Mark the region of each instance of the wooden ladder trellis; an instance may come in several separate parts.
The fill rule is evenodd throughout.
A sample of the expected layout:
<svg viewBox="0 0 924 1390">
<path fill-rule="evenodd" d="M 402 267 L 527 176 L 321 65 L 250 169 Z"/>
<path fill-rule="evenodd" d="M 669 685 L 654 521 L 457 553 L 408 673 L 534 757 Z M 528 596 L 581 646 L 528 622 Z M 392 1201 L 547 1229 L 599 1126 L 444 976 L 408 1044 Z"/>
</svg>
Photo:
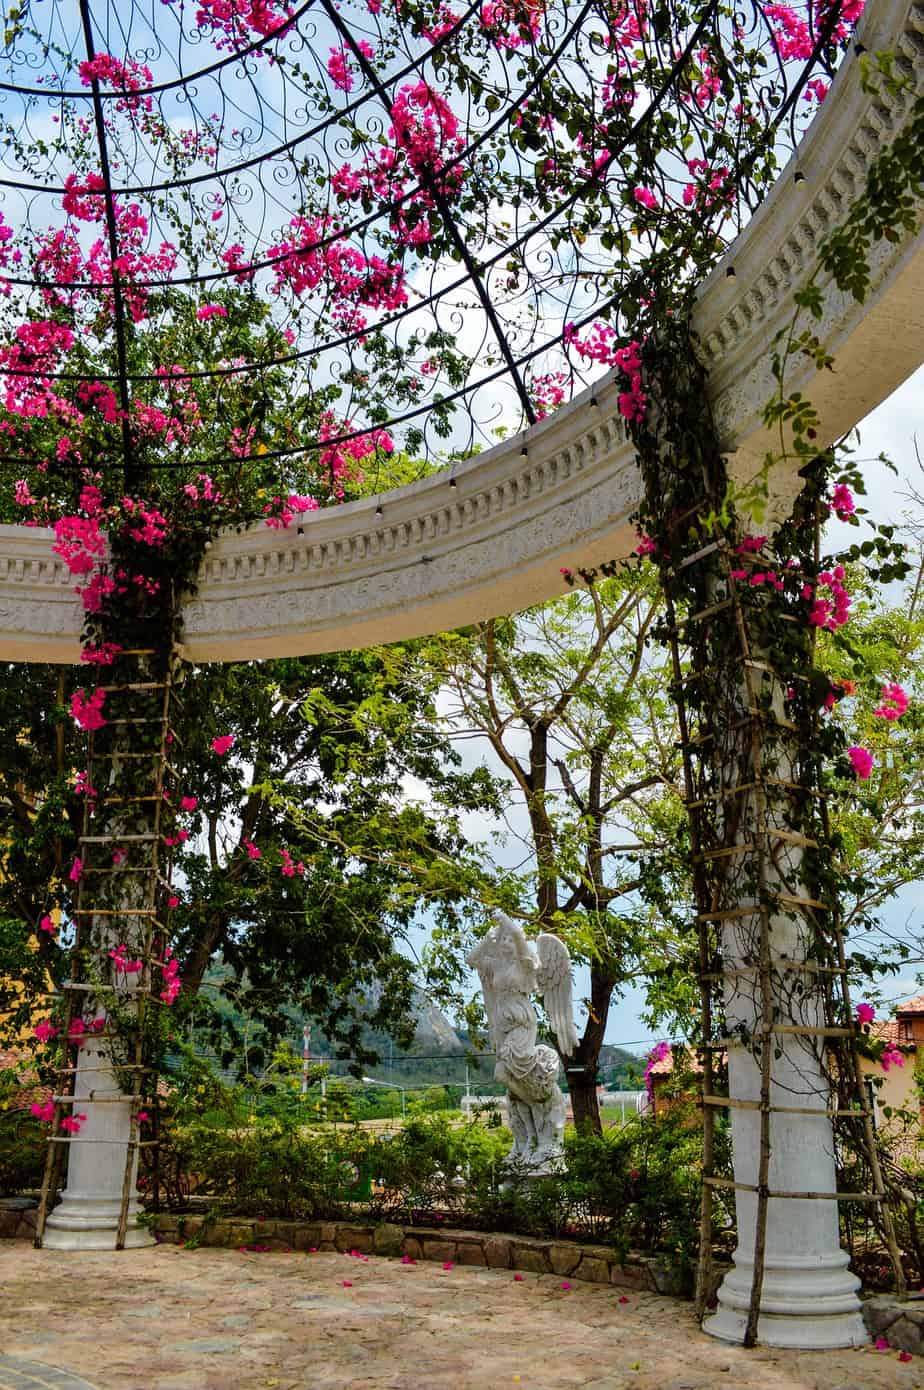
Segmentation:
<svg viewBox="0 0 924 1390">
<path fill-rule="evenodd" d="M 57 1067 L 51 1128 L 34 1243 L 40 1248 L 61 1180 L 65 1154 L 71 1144 L 124 1142 L 120 1138 L 88 1139 L 64 1130 L 63 1121 L 80 1107 L 130 1102 L 130 1121 L 121 1191 L 115 1249 L 124 1249 L 138 1156 L 142 1149 L 156 1148 L 158 1140 L 141 1138 L 139 1112 L 149 1106 L 157 1135 L 157 1073 L 148 1060 L 146 1044 L 153 1009 L 161 1007 L 155 974 L 165 967 L 172 849 L 163 841 L 175 814 L 168 798 L 168 779 L 177 780 L 170 754 L 179 737 L 172 725 L 172 712 L 178 701 L 169 662 L 159 679 L 148 679 L 150 660 L 164 657 L 153 648 L 121 652 L 120 666 L 133 662 L 133 679 L 106 686 L 106 732 L 89 732 L 83 826 L 78 842 L 80 871 L 67 979 L 60 986 L 61 1065 Z M 110 1081 L 114 1070 L 125 1078 L 119 1095 L 95 1095 L 90 1077 L 99 1072 Z M 88 1066 L 77 1055 L 90 1039 L 101 1043 L 109 1054 L 100 1066 Z M 108 793 L 119 784 L 116 769 L 150 763 L 150 772 L 130 772 L 130 792 Z M 126 972 L 110 956 L 111 943 L 125 943 L 127 960 L 141 962 L 140 971 Z M 110 1022 L 114 1011 L 129 1009 L 134 1023 L 126 1039 Z M 111 999 L 103 1027 L 87 1029 L 89 1008 L 103 1007 Z M 100 977 L 104 961 L 111 964 L 109 979 Z M 99 776 L 98 803 L 92 792 Z M 150 747 L 139 747 L 151 733 Z"/>
<path fill-rule="evenodd" d="M 775 824 L 772 807 L 784 797 L 810 792 L 824 840 L 829 840 L 828 808 L 822 790 L 776 776 L 766 750 L 768 726 L 776 738 L 791 736 L 796 727 L 775 711 L 758 684 L 781 680 L 764 653 L 753 650 L 739 583 L 732 574 L 732 547 L 720 533 L 678 562 L 678 570 L 709 561 L 720 578 L 710 603 L 680 621 L 666 585 L 667 634 L 679 724 L 697 911 L 699 984 L 701 1003 L 704 1160 L 697 1308 L 702 1317 L 710 1291 L 713 1196 L 719 1187 L 756 1194 L 752 1284 L 744 1341 L 749 1347 L 757 1341 L 769 1201 L 782 1198 L 876 1203 L 897 1289 L 904 1293 L 904 1279 L 852 1019 L 847 965 L 838 905 L 807 898 L 800 885 L 779 886 L 777 864 L 771 874 L 774 844 L 787 843 L 799 849 L 818 846 L 817 840 Z M 814 1036 L 823 1050 L 838 1046 L 837 1067 L 825 1066 L 832 1090 L 825 1113 L 833 1120 L 860 1127 L 856 1145 L 869 1170 L 871 1192 L 799 1192 L 771 1190 L 769 1183 L 773 1114 L 818 1114 L 812 1107 L 779 1105 L 772 1102 L 772 1062 L 775 1039 L 784 1033 Z M 724 1006 L 717 993 L 733 974 L 756 977 L 758 1026 L 748 1043 L 760 1068 L 759 1100 L 717 1095 L 716 1056 L 736 1040 L 716 1036 Z M 760 1151 L 756 1184 L 739 1183 L 715 1172 L 715 1113 L 737 1107 L 760 1112 Z M 731 617 L 737 648 L 730 660 L 740 673 L 735 688 L 726 689 L 722 714 L 714 701 L 705 719 L 689 696 L 711 673 L 703 664 L 704 643 L 689 637 L 722 612 Z M 830 963 L 775 959 L 770 917 L 773 903 L 789 912 L 808 913 L 828 944 Z M 775 1020 L 774 980 L 790 970 L 813 976 L 824 997 L 823 1021 L 815 1025 L 785 1024 Z M 719 938 L 723 924 L 750 917 L 757 920 L 753 957 L 745 966 L 723 966 Z M 751 906 L 729 905 L 729 863 L 749 860 L 755 893 Z M 745 751 L 746 779 L 725 784 L 730 751 L 719 746 L 717 714 L 737 739 L 737 749 Z M 738 835 L 747 801 L 751 812 L 747 835 Z M 847 1104 L 836 1104 L 835 1084 Z M 693 647 L 692 663 L 701 669 L 686 670 Z"/>
</svg>

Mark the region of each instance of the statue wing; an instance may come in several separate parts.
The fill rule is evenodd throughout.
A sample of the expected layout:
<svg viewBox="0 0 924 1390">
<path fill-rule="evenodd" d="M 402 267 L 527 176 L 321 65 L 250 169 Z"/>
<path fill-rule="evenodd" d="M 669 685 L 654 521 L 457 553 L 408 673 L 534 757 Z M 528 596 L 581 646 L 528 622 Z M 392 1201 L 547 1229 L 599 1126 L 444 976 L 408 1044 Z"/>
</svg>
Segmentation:
<svg viewBox="0 0 924 1390">
<path fill-rule="evenodd" d="M 577 1047 L 578 1040 L 573 1017 L 573 1007 L 571 965 L 568 949 L 560 939 L 550 934 L 541 933 L 536 940 L 538 957 L 537 982 L 536 987 L 543 1000 L 553 1031 L 557 1038 L 562 1053 L 567 1056 L 573 1053 Z"/>
</svg>

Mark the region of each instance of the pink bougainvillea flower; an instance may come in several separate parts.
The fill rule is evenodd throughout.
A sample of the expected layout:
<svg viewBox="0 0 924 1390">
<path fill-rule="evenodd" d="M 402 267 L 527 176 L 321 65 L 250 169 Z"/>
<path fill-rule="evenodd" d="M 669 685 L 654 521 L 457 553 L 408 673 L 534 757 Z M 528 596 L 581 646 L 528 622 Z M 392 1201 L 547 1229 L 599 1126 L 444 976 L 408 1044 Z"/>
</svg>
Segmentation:
<svg viewBox="0 0 924 1390">
<path fill-rule="evenodd" d="M 195 811 L 198 805 L 198 797 L 185 795 L 180 798 L 180 809 L 184 811 Z"/>
<path fill-rule="evenodd" d="M 175 908 L 179 906 L 180 900 L 177 895 L 173 894 L 168 899 L 168 908 Z"/>
<path fill-rule="evenodd" d="M 40 1041 L 45 1042 L 56 1036 L 59 1030 L 47 1020 L 43 1020 L 34 1027 L 33 1032 L 34 1036 Z"/>
<path fill-rule="evenodd" d="M 412 1265 L 416 1263 L 415 1259 L 408 1254 L 402 1254 L 401 1263 L 404 1265 Z"/>
<path fill-rule="evenodd" d="M 875 716 L 891 721 L 895 721 L 899 719 L 906 713 L 909 706 L 909 697 L 901 685 L 895 682 L 888 682 L 883 684 L 881 692 L 881 702 L 873 711 Z"/>
<path fill-rule="evenodd" d="M 866 749 L 859 746 L 851 746 L 848 750 L 848 756 L 855 775 L 862 780 L 869 780 L 874 764 L 873 755 Z"/>
<path fill-rule="evenodd" d="M 890 1346 L 888 1340 L 883 1336 L 877 1337 L 874 1345 L 876 1350 L 890 1350 Z"/>
<path fill-rule="evenodd" d="M 845 520 L 855 512 L 855 502 L 850 488 L 845 484 L 838 484 L 834 490 L 831 502 L 831 508 L 841 520 Z"/>
<path fill-rule="evenodd" d="M 218 317 L 223 318 L 227 317 L 227 308 L 218 304 L 209 303 L 199 307 L 196 314 L 197 320 L 202 321 L 207 321 L 213 318 Z"/>
<path fill-rule="evenodd" d="M 520 1273 L 515 1273 L 513 1277 L 515 1282 L 524 1282 L 524 1276 Z"/>
<path fill-rule="evenodd" d="M 569 1290 L 572 1288 L 572 1284 L 568 1281 L 563 1281 L 559 1287 L 563 1290 Z"/>
<path fill-rule="evenodd" d="M 250 859 L 254 861 L 261 859 L 261 850 L 251 841 L 242 837 L 242 845 L 246 850 Z"/>
<path fill-rule="evenodd" d="M 124 848 L 118 847 L 113 851 L 112 858 L 112 864 L 115 866 L 121 865 L 127 858 L 127 853 Z"/>
<path fill-rule="evenodd" d="M 74 882 L 78 882 L 81 877 L 83 869 L 83 862 L 80 858 L 75 856 L 69 874 L 70 881 Z"/>
<path fill-rule="evenodd" d="M 903 1350 L 899 1353 L 898 1360 L 902 1363 L 909 1363 L 913 1360 L 912 1354 L 905 1350 Z"/>
<path fill-rule="evenodd" d="M 30 1107 L 30 1113 L 36 1118 L 45 1123 L 51 1123 L 54 1116 L 54 1103 L 50 1099 L 44 1102 L 34 1102 Z"/>
<path fill-rule="evenodd" d="M 442 1264 L 442 1269 L 448 1271 L 453 1269 L 454 1265 L 452 1261 L 447 1261 Z"/>
<path fill-rule="evenodd" d="M 890 1045 L 884 1049 L 881 1058 L 881 1064 L 884 1071 L 888 1072 L 892 1066 L 899 1068 L 904 1066 L 905 1059 L 903 1054 L 896 1046 Z"/>
<path fill-rule="evenodd" d="M 88 1026 L 90 1032 L 99 1034 L 105 1029 L 106 1021 L 105 1016 L 98 1016 L 91 1020 Z"/>
<path fill-rule="evenodd" d="M 286 849 L 281 849 L 280 854 L 282 862 L 281 867 L 281 872 L 284 877 L 304 876 L 305 868 L 303 861 L 294 862 L 288 850 Z"/>
<path fill-rule="evenodd" d="M 649 210 L 657 210 L 659 205 L 658 200 L 654 192 L 649 188 L 642 186 L 636 186 L 633 190 L 632 196 L 635 202 L 639 205 Z"/>
<path fill-rule="evenodd" d="M 869 1002 L 860 1002 L 856 1008 L 856 1017 L 859 1024 L 864 1025 L 872 1023 L 875 1017 L 875 1008 Z"/>
<path fill-rule="evenodd" d="M 70 705 L 71 713 L 79 727 L 87 731 L 97 730 L 105 726 L 107 722 L 102 713 L 102 707 L 106 698 L 106 692 L 101 689 L 95 689 L 88 695 L 84 689 L 80 689 L 72 695 Z"/>
<path fill-rule="evenodd" d="M 639 543 L 634 553 L 639 556 L 643 556 L 650 555 L 656 552 L 657 546 L 654 540 L 650 537 L 642 533 L 637 532 Z"/>
<path fill-rule="evenodd" d="M 61 1129 L 66 1132 L 75 1134 L 79 1133 L 83 1123 L 87 1118 L 86 1114 L 73 1115 L 64 1117 L 61 1122 Z"/>
<path fill-rule="evenodd" d="M 235 737 L 232 733 L 215 737 L 212 741 L 212 748 L 215 753 L 220 756 L 227 754 L 234 745 Z"/>
<path fill-rule="evenodd" d="M 39 929 L 50 934 L 54 934 L 56 927 L 50 915 L 46 914 L 40 919 Z"/>
<path fill-rule="evenodd" d="M 145 1123 L 150 1120 L 150 1116 L 148 1112 L 144 1110 L 140 1110 L 136 1116 L 137 1123 Z"/>
</svg>

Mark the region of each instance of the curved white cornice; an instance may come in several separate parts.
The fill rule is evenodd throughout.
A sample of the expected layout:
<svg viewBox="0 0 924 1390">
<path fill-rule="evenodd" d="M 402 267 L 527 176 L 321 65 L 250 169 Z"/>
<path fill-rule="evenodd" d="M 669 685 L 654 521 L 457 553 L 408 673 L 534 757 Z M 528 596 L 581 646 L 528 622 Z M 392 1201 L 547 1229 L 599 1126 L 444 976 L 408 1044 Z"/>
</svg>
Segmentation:
<svg viewBox="0 0 924 1390">
<path fill-rule="evenodd" d="M 235 660 L 361 647 L 442 630 L 540 602 L 564 590 L 560 569 L 590 566 L 628 554 L 636 543 L 630 517 L 640 501 L 638 472 L 617 407 L 617 389 L 609 377 L 531 429 L 454 468 L 454 489 L 445 472 L 381 496 L 309 515 L 300 530 L 276 531 L 262 526 L 217 538 L 204 563 L 197 595 L 186 608 L 184 652 L 191 661 Z M 743 469 L 773 444 L 763 434 L 760 411 L 773 390 L 767 349 L 792 314 L 792 293 L 813 270 L 819 237 L 843 220 L 864 185 L 867 168 L 901 126 L 914 95 L 863 92 L 859 59 L 850 55 L 788 169 L 703 287 L 694 321 L 710 376 L 710 391 L 723 445 Z M 836 357 L 836 372 L 816 376 L 808 365 L 792 384 L 809 393 L 820 412 L 825 440 L 839 437 L 898 386 L 924 359 L 924 237 L 923 233 L 898 245 L 883 243 L 874 250 L 871 291 L 864 306 L 827 286 L 819 333 Z M 76 662 L 81 613 L 70 576 L 53 555 L 49 531 L 0 525 L 0 659 Z M 860 37 L 868 50 L 891 50 L 918 92 L 924 88 L 924 7 L 904 0 L 883 0 L 869 7 Z M 792 481 L 779 477 L 774 485 L 785 494 Z"/>
</svg>

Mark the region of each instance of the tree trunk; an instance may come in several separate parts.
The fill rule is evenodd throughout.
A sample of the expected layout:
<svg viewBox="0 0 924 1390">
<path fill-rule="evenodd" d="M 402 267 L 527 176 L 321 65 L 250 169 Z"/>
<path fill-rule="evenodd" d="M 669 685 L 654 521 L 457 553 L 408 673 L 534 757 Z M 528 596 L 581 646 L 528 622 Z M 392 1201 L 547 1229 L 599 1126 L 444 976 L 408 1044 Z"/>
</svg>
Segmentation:
<svg viewBox="0 0 924 1390">
<path fill-rule="evenodd" d="M 591 992 L 588 1004 L 588 1018 L 583 1035 L 574 1054 L 565 1060 L 566 1074 L 572 1105 L 574 1122 L 578 1132 L 602 1134 L 602 1124 L 596 1092 L 599 1059 L 606 1029 L 610 1004 L 615 981 L 597 968 L 591 967 Z"/>
<path fill-rule="evenodd" d="M 578 1132 L 584 1134 L 602 1134 L 602 1124 L 596 1092 L 596 1068 L 589 1068 L 585 1072 L 568 1074 L 568 1082 L 575 1126 Z"/>
</svg>

